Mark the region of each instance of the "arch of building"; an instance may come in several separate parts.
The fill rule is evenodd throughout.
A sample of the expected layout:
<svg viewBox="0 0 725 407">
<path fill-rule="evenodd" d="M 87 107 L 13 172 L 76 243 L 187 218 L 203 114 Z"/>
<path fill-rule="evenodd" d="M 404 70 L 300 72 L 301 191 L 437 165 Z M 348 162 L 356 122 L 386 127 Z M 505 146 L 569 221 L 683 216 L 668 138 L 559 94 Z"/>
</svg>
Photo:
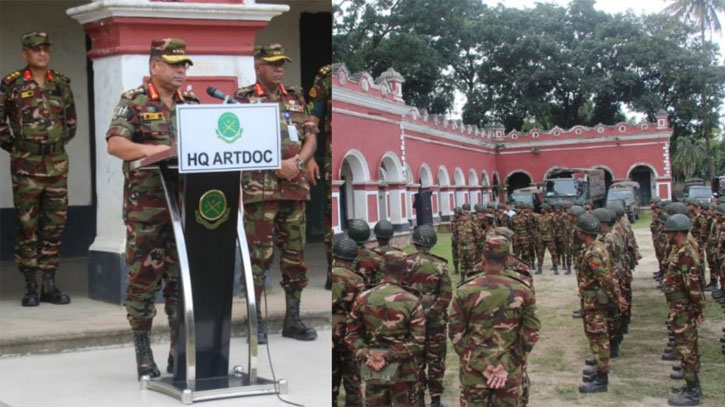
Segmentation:
<svg viewBox="0 0 725 407">
<path fill-rule="evenodd" d="M 660 187 L 657 181 L 658 176 L 655 168 L 647 162 L 638 162 L 631 165 L 627 172 L 627 177 L 633 181 L 637 181 L 640 185 L 640 193 L 643 204 L 648 204 L 653 195 L 657 194 Z M 671 191 L 667 190 L 669 194 Z"/>
<path fill-rule="evenodd" d="M 367 220 L 369 216 L 369 210 L 370 200 L 367 198 L 370 193 L 367 188 L 371 181 L 368 164 L 364 155 L 358 150 L 353 149 L 345 153 L 340 168 L 340 173 L 339 177 L 340 181 L 339 190 L 332 192 L 333 207 L 339 207 L 339 211 L 333 211 L 332 216 L 337 218 L 337 226 L 341 231 L 347 229 L 347 224 L 349 220 L 358 218 Z"/>
<path fill-rule="evenodd" d="M 450 184 L 450 177 L 447 169 L 444 165 L 440 165 L 438 172 L 438 190 L 437 197 L 439 218 L 443 221 L 447 221 L 451 216 L 454 205 L 453 189 Z"/>
<path fill-rule="evenodd" d="M 470 198 L 470 202 L 471 206 L 475 205 L 482 202 L 481 193 L 481 189 L 478 183 L 478 176 L 476 170 L 471 168 L 468 175 L 468 186 Z"/>
<path fill-rule="evenodd" d="M 517 169 L 510 172 L 506 177 L 504 182 L 506 189 L 507 193 L 507 197 L 516 189 L 522 188 L 530 186 L 533 182 L 533 178 L 531 174 L 527 171 L 522 169 Z"/>
<path fill-rule="evenodd" d="M 434 184 L 433 179 L 432 172 L 428 164 L 425 163 L 420 166 L 418 173 L 418 177 L 421 188 L 431 188 Z"/>
<path fill-rule="evenodd" d="M 463 171 L 460 167 L 456 167 L 454 171 L 454 184 L 455 188 L 454 197 L 454 207 L 461 206 L 466 203 L 470 203 L 468 192 L 466 186 L 466 179 Z"/>
</svg>

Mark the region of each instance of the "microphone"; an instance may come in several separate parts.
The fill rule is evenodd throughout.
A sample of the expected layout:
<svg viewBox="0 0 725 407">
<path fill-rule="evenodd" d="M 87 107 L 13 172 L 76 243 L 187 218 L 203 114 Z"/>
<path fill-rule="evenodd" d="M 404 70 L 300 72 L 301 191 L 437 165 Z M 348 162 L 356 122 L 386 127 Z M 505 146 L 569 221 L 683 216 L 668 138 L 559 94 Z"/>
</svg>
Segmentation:
<svg viewBox="0 0 725 407">
<path fill-rule="evenodd" d="M 210 86 L 207 88 L 207 92 L 211 97 L 223 100 L 223 103 L 234 104 L 238 103 L 237 101 L 228 95 L 224 93 L 215 87 Z"/>
</svg>

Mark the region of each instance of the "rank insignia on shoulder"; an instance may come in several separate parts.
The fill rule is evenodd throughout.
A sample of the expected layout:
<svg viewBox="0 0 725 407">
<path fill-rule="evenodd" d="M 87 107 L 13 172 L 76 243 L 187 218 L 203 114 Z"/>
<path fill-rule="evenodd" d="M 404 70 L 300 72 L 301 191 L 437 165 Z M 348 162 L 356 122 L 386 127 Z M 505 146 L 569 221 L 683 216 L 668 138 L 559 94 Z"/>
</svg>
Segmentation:
<svg viewBox="0 0 725 407">
<path fill-rule="evenodd" d="M 309 92 L 309 96 L 312 98 L 314 98 L 318 95 L 317 94 L 316 88 L 312 87 Z"/>
<path fill-rule="evenodd" d="M 144 113 L 141 113 L 141 116 L 142 120 L 146 121 L 159 120 L 163 120 L 164 118 L 164 113 L 162 112 L 148 112 Z"/>
<path fill-rule="evenodd" d="M 29 90 L 21 93 L 21 98 L 26 98 L 31 97 L 33 96 L 35 92 L 33 90 Z"/>
<path fill-rule="evenodd" d="M 6 76 L 3 80 L 6 84 L 8 84 L 20 76 L 21 76 L 22 72 L 20 71 L 14 71 Z"/>
</svg>

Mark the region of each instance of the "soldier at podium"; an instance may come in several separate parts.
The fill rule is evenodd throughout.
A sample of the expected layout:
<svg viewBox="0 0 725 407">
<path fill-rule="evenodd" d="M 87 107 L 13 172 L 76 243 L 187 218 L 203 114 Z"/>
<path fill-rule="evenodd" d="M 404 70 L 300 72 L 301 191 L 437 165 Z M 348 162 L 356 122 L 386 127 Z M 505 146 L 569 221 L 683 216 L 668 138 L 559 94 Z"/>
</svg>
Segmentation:
<svg viewBox="0 0 725 407">
<path fill-rule="evenodd" d="M 108 153 L 123 160 L 124 186 L 123 215 L 127 233 L 126 246 L 126 262 L 129 268 L 127 294 L 125 305 L 129 322 L 133 331 L 138 377 L 145 375 L 157 377 L 161 374 L 155 363 L 150 345 L 149 334 L 156 311 L 154 300 L 155 294 L 163 279 L 164 283 L 165 312 L 168 316 L 171 335 L 171 343 L 167 371 L 172 372 L 177 320 L 177 301 L 179 274 L 178 255 L 166 200 L 159 174 L 154 171 L 130 171 L 128 162 L 169 149 L 176 136 L 176 104 L 200 103 L 193 93 L 179 91 L 186 79 L 186 71 L 193 61 L 186 55 L 186 43 L 179 39 L 168 38 L 152 40 L 149 61 L 150 80 L 139 87 L 123 93 L 114 114 L 106 136 Z"/>
<path fill-rule="evenodd" d="M 301 294 L 308 281 L 304 261 L 306 231 L 305 202 L 310 199 L 310 189 L 307 173 L 319 178 L 319 169 L 313 157 L 316 147 L 317 124 L 310 119 L 302 93 L 282 85 L 286 63 L 291 61 L 279 44 L 268 45 L 255 47 L 254 63 L 257 80 L 255 84 L 239 89 L 234 97 L 242 103 L 278 103 L 280 108 L 282 162 L 280 170 L 244 171 L 242 177 L 244 212 L 244 222 L 251 258 L 256 300 L 259 305 L 264 288 L 265 275 L 274 257 L 275 231 L 282 250 L 280 264 L 282 279 L 281 284 L 285 292 L 286 310 L 282 336 L 308 341 L 318 338 L 314 328 L 307 328 L 299 318 Z M 259 344 L 267 343 L 267 335 L 259 306 L 257 310 Z"/>
</svg>

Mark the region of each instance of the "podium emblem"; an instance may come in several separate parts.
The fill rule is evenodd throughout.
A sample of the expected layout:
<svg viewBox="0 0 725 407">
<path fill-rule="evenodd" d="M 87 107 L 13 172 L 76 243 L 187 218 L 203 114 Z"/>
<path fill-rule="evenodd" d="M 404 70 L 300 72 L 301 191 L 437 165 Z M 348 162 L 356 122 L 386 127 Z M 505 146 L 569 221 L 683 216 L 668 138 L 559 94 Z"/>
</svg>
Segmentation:
<svg viewBox="0 0 725 407">
<path fill-rule="evenodd" d="M 220 139 L 230 144 L 237 140 L 241 137 L 243 129 L 237 116 L 233 113 L 229 112 L 224 112 L 219 118 L 216 133 Z"/>
<path fill-rule="evenodd" d="M 229 218 L 230 210 L 227 206 L 227 202 L 226 197 L 222 191 L 217 189 L 213 189 L 206 192 L 200 197 L 198 209 L 195 212 L 197 222 L 210 230 L 215 229 Z"/>
</svg>

